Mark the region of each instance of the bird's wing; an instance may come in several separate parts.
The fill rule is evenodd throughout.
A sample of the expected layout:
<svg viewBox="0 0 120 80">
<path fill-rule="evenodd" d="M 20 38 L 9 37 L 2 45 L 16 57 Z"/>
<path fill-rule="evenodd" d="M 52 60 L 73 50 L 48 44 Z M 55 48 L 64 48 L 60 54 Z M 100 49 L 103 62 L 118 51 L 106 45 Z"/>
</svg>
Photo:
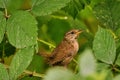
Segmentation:
<svg viewBox="0 0 120 80">
<path fill-rule="evenodd" d="M 71 45 L 69 45 L 71 44 L 66 41 L 62 41 L 61 44 L 56 47 L 56 50 L 55 48 L 51 56 L 51 60 L 48 62 L 51 64 L 53 64 L 61 62 L 65 59 L 63 58 L 66 58 L 68 55 L 73 54 L 74 51 L 72 51 L 74 47 Z"/>
</svg>

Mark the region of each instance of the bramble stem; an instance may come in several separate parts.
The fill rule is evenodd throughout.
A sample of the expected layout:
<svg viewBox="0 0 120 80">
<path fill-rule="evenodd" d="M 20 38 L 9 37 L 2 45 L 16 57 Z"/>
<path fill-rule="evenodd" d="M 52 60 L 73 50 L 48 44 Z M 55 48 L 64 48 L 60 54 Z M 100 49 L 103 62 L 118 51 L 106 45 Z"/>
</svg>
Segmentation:
<svg viewBox="0 0 120 80">
<path fill-rule="evenodd" d="M 37 39 L 38 41 L 47 45 L 54 48 L 56 47 L 52 44 L 43 40 L 39 39 Z"/>
<path fill-rule="evenodd" d="M 25 70 L 24 73 L 30 75 L 37 77 L 39 77 L 43 78 L 44 76 L 44 74 L 42 74 L 34 72 L 27 70 Z M 9 69 L 9 66 L 4 64 L 5 68 L 8 69 Z"/>
<path fill-rule="evenodd" d="M 43 78 L 44 76 L 44 74 L 40 74 L 35 72 L 32 72 L 28 70 L 26 70 L 23 72 L 29 75 L 31 75 L 35 77 L 39 77 Z"/>
</svg>

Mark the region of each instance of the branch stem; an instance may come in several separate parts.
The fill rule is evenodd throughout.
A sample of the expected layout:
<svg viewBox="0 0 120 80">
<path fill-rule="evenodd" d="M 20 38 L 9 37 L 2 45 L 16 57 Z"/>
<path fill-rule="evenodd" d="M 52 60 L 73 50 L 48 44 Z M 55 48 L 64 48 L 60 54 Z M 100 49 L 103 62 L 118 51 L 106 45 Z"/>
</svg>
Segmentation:
<svg viewBox="0 0 120 80">
<path fill-rule="evenodd" d="M 38 40 L 38 41 L 47 45 L 54 48 L 56 47 L 52 44 L 43 40 L 39 39 Z"/>
<path fill-rule="evenodd" d="M 44 74 L 42 74 L 34 72 L 27 70 L 25 70 L 24 73 L 30 75 L 37 77 L 43 78 L 44 76 Z M 4 64 L 5 68 L 8 69 L 9 69 L 9 66 Z"/>
</svg>

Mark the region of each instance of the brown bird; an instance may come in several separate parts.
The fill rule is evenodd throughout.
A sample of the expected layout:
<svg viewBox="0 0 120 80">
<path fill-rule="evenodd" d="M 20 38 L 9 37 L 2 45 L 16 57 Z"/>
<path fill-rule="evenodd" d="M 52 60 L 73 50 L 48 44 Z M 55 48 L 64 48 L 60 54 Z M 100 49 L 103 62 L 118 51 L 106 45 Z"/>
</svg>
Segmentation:
<svg viewBox="0 0 120 80">
<path fill-rule="evenodd" d="M 44 57 L 45 57 L 49 65 L 54 66 L 63 66 L 67 67 L 67 66 L 71 61 L 73 58 L 77 53 L 79 49 L 79 45 L 77 39 L 79 35 L 79 34 L 83 32 L 82 30 L 74 29 L 72 30 L 71 30 L 65 34 L 64 38 L 60 44 L 53 50 L 51 54 L 39 53 Z"/>
</svg>

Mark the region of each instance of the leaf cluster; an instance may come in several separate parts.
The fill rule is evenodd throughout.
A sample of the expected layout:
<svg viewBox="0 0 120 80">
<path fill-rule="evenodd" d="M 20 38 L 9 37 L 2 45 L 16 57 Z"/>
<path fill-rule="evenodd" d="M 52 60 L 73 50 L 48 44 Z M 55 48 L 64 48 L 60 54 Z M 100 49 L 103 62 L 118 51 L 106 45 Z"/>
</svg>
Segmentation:
<svg viewBox="0 0 120 80">
<path fill-rule="evenodd" d="M 0 80 L 42 80 L 40 79 L 47 80 L 120 80 L 120 17 L 119 13 L 120 9 L 120 0 L 0 0 Z M 67 69 L 59 67 L 52 67 L 46 65 L 42 57 L 35 54 L 42 50 L 44 51 L 50 52 L 54 49 L 56 45 L 58 45 L 63 38 L 64 34 L 69 30 L 74 29 L 83 29 L 85 32 L 81 34 L 78 40 L 80 47 L 78 54 L 73 61 L 72 61 Z"/>
</svg>

